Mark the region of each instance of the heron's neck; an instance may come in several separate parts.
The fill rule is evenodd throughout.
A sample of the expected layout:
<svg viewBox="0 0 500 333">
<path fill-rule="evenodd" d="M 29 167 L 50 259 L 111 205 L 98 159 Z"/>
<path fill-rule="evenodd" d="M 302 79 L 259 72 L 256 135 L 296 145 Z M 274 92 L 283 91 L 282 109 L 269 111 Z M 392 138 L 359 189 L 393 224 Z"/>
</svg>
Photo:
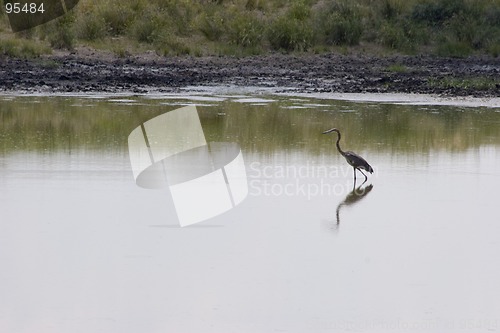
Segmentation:
<svg viewBox="0 0 500 333">
<path fill-rule="evenodd" d="M 344 156 L 345 155 L 344 151 L 340 148 L 340 144 L 339 143 L 341 138 L 341 134 L 338 132 L 337 131 L 338 136 L 337 143 L 336 141 L 336 146 L 340 154 Z"/>
</svg>

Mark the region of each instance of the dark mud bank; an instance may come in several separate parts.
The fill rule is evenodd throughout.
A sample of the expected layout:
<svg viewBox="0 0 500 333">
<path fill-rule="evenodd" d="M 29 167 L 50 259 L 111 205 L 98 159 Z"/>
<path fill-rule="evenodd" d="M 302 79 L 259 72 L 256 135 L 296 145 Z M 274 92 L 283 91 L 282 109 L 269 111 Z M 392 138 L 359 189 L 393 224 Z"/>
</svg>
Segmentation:
<svg viewBox="0 0 500 333">
<path fill-rule="evenodd" d="M 299 92 L 378 93 L 420 93 L 453 96 L 500 97 L 500 59 L 472 57 L 464 59 L 442 58 L 427 56 L 395 56 L 382 58 L 366 56 L 346 56 L 334 54 L 293 56 L 287 55 L 275 55 L 240 58 L 224 57 L 213 57 L 193 58 L 189 57 L 167 58 L 136 56 L 124 59 L 74 54 L 65 54 L 29 60 L 0 58 L 0 91 L 60 93 L 65 92 L 75 93 L 86 92 L 119 92 L 146 93 L 151 90 L 168 92 L 191 86 L 232 85 L 246 87 L 268 87 L 279 91 L 284 88 Z"/>
</svg>

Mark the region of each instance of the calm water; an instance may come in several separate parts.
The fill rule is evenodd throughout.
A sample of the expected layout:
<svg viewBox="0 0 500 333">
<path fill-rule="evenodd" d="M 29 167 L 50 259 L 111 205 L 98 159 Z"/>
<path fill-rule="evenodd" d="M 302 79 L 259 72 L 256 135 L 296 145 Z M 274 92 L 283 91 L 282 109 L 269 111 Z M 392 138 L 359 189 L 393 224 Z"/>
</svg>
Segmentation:
<svg viewBox="0 0 500 333">
<path fill-rule="evenodd" d="M 493 332 L 500 331 L 500 214 L 498 208 L 498 187 L 500 183 L 500 109 L 363 103 L 278 96 L 194 96 L 106 97 L 0 97 L 0 332 L 117 332 Z M 226 212 L 181 229 L 177 192 L 168 186 L 154 190 L 137 186 L 129 154 L 128 135 L 148 120 L 188 104 L 196 104 L 205 142 L 226 142 L 240 147 L 243 174 L 235 178 L 225 166 L 229 181 L 245 179 L 245 185 L 221 189 L 243 194 Z M 342 147 L 366 158 L 375 170 L 364 185 L 359 173 L 354 193 L 352 170 L 337 152 L 334 144 L 335 134 L 320 134 L 333 126 L 343 132 Z M 186 205 L 191 211 L 200 212 L 220 203 L 216 196 L 206 195 L 196 187 Z M 192 121 L 186 121 L 171 129 L 177 138 L 184 138 Z M 182 171 L 200 163 L 183 163 Z"/>
</svg>

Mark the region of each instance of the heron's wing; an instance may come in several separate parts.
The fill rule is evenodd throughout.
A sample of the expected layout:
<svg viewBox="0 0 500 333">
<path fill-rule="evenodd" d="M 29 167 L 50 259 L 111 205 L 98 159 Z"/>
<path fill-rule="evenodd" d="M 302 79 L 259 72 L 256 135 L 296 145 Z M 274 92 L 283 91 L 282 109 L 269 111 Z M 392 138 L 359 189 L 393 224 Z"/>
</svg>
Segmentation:
<svg viewBox="0 0 500 333">
<path fill-rule="evenodd" d="M 349 164 L 356 168 L 361 168 L 369 172 L 373 172 L 373 169 L 364 158 L 353 152 L 349 151 L 347 151 L 344 156 Z"/>
</svg>

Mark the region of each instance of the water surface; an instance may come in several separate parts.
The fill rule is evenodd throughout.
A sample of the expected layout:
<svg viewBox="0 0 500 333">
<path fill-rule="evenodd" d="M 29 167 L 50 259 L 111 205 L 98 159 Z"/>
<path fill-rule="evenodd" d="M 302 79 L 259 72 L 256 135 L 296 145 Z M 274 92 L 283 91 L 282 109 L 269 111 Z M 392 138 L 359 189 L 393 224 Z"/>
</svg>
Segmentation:
<svg viewBox="0 0 500 333">
<path fill-rule="evenodd" d="M 5 332 L 382 332 L 492 332 L 500 330 L 500 289 L 498 187 L 500 183 L 500 108 L 393 104 L 343 101 L 298 96 L 234 95 L 158 96 L 88 96 L 84 97 L 0 96 L 0 331 Z M 243 202 L 225 213 L 189 227 L 180 228 L 169 188 L 150 190 L 135 185 L 127 144 L 129 133 L 149 119 L 188 104 L 196 104 L 206 141 L 238 143 L 244 160 L 249 193 Z M 335 150 L 335 134 L 320 134 L 333 126 L 343 132 L 342 147 L 364 156 L 376 171 L 363 185 L 360 173 L 354 188 L 352 169 Z"/>
</svg>

